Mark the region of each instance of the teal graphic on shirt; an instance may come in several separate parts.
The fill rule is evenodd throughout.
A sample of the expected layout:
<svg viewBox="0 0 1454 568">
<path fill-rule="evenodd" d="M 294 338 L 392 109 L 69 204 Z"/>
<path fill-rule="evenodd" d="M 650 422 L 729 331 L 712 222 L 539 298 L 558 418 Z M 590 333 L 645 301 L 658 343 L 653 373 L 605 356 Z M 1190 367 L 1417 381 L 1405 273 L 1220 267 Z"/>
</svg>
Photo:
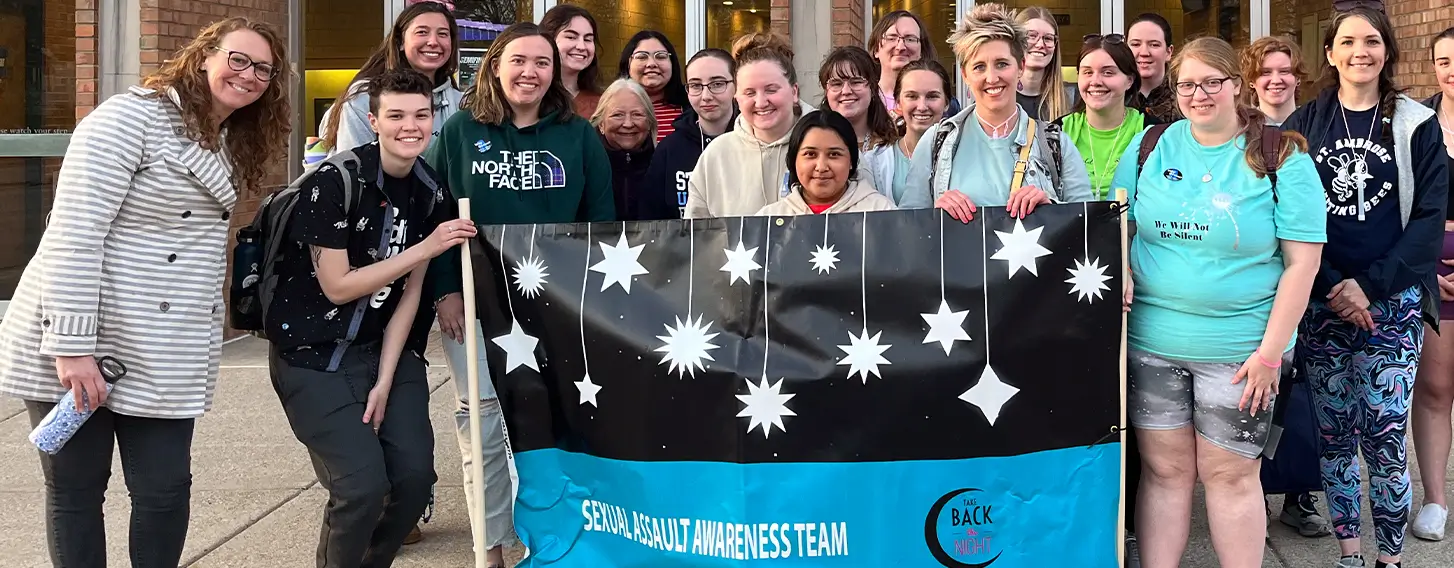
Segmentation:
<svg viewBox="0 0 1454 568">
<path fill-rule="evenodd" d="M 1192 137 L 1188 120 L 1169 126 L 1137 178 L 1137 155 L 1144 131 L 1130 142 L 1116 171 L 1113 187 L 1128 189 L 1132 201 L 1130 217 L 1138 225 L 1129 250 L 1135 295 L 1129 318 L 1128 340 L 1130 347 L 1169 358 L 1201 362 L 1243 363 L 1258 347 L 1265 332 L 1284 263 L 1278 240 L 1324 243 L 1327 236 L 1323 192 L 1314 163 L 1306 153 L 1294 153 L 1279 167 L 1276 203 L 1268 178 L 1257 178 L 1245 160 L 1246 137 L 1240 136 L 1216 147 L 1204 147 Z"/>
</svg>

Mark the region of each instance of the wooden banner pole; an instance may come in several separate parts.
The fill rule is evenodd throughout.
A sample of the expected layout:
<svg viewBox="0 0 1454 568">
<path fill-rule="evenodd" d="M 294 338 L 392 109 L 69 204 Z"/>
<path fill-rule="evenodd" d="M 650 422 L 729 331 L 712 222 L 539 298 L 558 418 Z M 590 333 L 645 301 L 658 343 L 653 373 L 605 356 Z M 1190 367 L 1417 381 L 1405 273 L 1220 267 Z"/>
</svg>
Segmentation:
<svg viewBox="0 0 1454 568">
<path fill-rule="evenodd" d="M 471 464 L 471 474 L 473 481 L 473 499 L 476 505 L 469 510 L 474 546 L 475 568 L 487 568 L 486 531 L 484 513 L 486 509 L 485 498 L 485 479 L 483 471 L 483 457 L 480 424 L 480 393 L 478 359 L 478 323 L 476 315 L 475 284 L 471 250 L 472 239 L 465 242 L 461 251 L 462 294 L 464 305 L 464 342 L 466 349 L 466 380 L 468 385 Z M 459 203 L 460 219 L 470 221 L 470 198 L 460 198 Z"/>
<path fill-rule="evenodd" d="M 1124 419 L 1127 413 L 1128 388 L 1127 383 L 1128 361 L 1128 313 L 1123 309 L 1120 331 L 1119 372 L 1121 417 L 1120 436 L 1121 441 L 1120 448 L 1120 481 L 1118 485 L 1117 530 L 1118 538 L 1116 545 L 1118 565 L 1125 567 L 1125 545 L 1126 467 L 1126 445 L 1128 441 L 1128 426 Z M 1121 266 L 1123 278 L 1129 280 L 1131 276 L 1129 261 L 1128 191 L 1124 188 L 1116 188 L 1116 199 L 1122 210 L 1119 216 L 1120 232 Z M 1120 291 L 1124 299 L 1124 287 Z"/>
</svg>

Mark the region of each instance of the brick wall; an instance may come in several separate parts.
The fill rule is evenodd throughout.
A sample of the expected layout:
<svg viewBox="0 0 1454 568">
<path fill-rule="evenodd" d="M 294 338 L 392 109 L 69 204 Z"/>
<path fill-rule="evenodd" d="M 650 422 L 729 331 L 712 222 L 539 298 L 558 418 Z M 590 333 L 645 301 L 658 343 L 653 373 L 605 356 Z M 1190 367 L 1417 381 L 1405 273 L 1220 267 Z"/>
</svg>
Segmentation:
<svg viewBox="0 0 1454 568">
<path fill-rule="evenodd" d="M 833 0 L 832 24 L 833 28 L 832 42 L 834 46 L 841 46 L 854 45 L 863 46 L 865 36 L 863 6 L 862 0 Z"/>
<path fill-rule="evenodd" d="M 1450 26 L 1454 24 L 1454 0 L 1387 0 L 1386 8 L 1395 29 L 1402 60 L 1396 70 L 1396 79 L 1399 85 L 1409 89 L 1408 94 L 1421 100 L 1437 92 L 1438 88 L 1432 65 L 1431 38 Z"/>
<path fill-rule="evenodd" d="M 770 21 L 771 31 L 784 37 L 791 38 L 791 6 L 789 0 L 771 0 L 770 17 Z"/>
<path fill-rule="evenodd" d="M 76 87 L 74 95 L 74 117 L 77 122 L 86 116 L 97 104 L 97 48 L 96 25 L 97 19 L 96 0 L 76 0 L 76 9 L 74 14 L 75 30 L 74 57 L 76 73 Z"/>
</svg>

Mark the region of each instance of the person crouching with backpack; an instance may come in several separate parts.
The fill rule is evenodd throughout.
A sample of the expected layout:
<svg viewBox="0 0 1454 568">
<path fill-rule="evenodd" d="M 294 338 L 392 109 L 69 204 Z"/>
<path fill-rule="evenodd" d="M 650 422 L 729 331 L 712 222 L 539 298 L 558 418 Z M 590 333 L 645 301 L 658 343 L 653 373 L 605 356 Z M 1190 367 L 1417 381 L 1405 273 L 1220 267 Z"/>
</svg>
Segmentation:
<svg viewBox="0 0 1454 568">
<path fill-rule="evenodd" d="M 1259 473 L 1283 369 L 1290 366 L 1295 333 L 1318 269 L 1326 224 L 1316 170 L 1301 136 L 1265 126 L 1262 112 L 1239 102 L 1240 90 L 1248 88 L 1239 76 L 1236 51 L 1220 38 L 1200 38 L 1185 45 L 1172 62 L 1173 89 L 1186 120 L 1156 126 L 1136 136 L 1120 160 L 1111 187 L 1128 189 L 1132 232 L 1123 300 L 1128 311 L 1128 418 L 1137 435 L 1142 467 L 1135 519 L 1142 567 L 1173 567 L 1183 558 L 1191 525 L 1193 490 L 1199 478 L 1205 487 L 1211 536 L 1221 567 L 1261 567 L 1266 529 Z M 1141 165 L 1143 140 L 1149 152 Z"/>
<path fill-rule="evenodd" d="M 925 131 L 913 153 L 903 195 L 898 204 L 900 209 L 941 208 L 960 222 L 969 222 L 979 206 L 1005 206 L 1013 217 L 1022 218 L 1040 204 L 1088 201 L 1092 199 L 1090 182 L 1082 156 L 1068 135 L 1046 121 L 1033 120 L 1016 102 L 1016 87 L 1026 54 L 1027 32 L 1001 4 L 977 4 L 950 38 L 962 74 L 974 97 L 965 110 Z M 1023 161 L 1027 164 L 1022 174 L 1016 174 L 1016 164 Z"/>
<path fill-rule="evenodd" d="M 307 447 L 321 483 L 329 492 L 317 554 L 318 568 L 388 567 L 429 502 L 434 481 L 434 435 L 428 416 L 429 391 L 422 341 L 409 341 L 429 260 L 475 236 L 473 223 L 455 219 L 453 201 L 438 175 L 418 158 L 431 141 L 433 83 L 414 70 L 385 72 L 369 83 L 370 121 L 378 140 L 332 156 L 297 184 L 296 200 L 276 262 L 277 282 L 265 319 L 272 381 L 296 437 Z"/>
</svg>

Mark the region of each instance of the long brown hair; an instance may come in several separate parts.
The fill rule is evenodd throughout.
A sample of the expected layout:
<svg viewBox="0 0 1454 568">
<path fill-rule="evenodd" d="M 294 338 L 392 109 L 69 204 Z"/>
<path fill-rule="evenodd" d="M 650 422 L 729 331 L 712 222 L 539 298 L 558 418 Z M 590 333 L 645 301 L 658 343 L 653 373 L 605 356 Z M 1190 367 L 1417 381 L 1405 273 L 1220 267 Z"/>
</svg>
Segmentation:
<svg viewBox="0 0 1454 568">
<path fill-rule="evenodd" d="M 435 86 L 443 85 L 447 81 L 454 86 L 454 74 L 458 67 L 458 31 L 457 22 L 451 10 L 441 2 L 425 1 L 410 5 L 396 18 L 390 30 L 351 81 L 336 98 L 326 123 L 320 133 L 325 147 L 331 147 L 336 143 L 343 107 L 351 97 L 357 96 L 367 88 L 359 83 L 381 76 L 384 72 L 411 67 L 403 51 L 403 44 L 409 27 L 417 17 L 430 13 L 443 14 L 450 29 L 451 47 L 447 62 L 434 72 L 433 82 Z"/>
<path fill-rule="evenodd" d="M 1378 87 L 1380 95 L 1379 109 L 1385 122 L 1391 125 L 1395 112 L 1398 98 L 1403 92 L 1395 80 L 1395 74 L 1400 58 L 1400 50 L 1391 22 L 1382 11 L 1360 5 L 1336 15 L 1328 27 L 1323 40 L 1325 53 L 1332 49 L 1340 27 L 1348 18 L 1362 18 L 1378 31 L 1385 49 L 1385 60 L 1378 79 Z M 1340 77 L 1336 67 L 1326 63 L 1319 84 L 1322 90 L 1340 88 Z M 1393 139 L 1393 128 L 1384 128 L 1381 138 L 1384 142 L 1391 143 Z"/>
<path fill-rule="evenodd" d="M 575 115 L 572 96 L 562 83 L 561 72 L 561 59 L 553 37 L 547 34 L 536 24 L 529 22 L 520 22 L 509 26 L 494 39 L 481 61 L 480 77 L 464 95 L 461 105 L 462 109 L 467 110 L 475 120 L 483 124 L 500 125 L 513 118 L 513 112 L 506 97 L 498 72 L 498 66 L 508 45 L 519 39 L 530 37 L 539 37 L 545 40 L 551 51 L 553 59 L 551 83 L 540 103 L 540 117 L 556 112 L 558 122 L 565 122 Z"/>
<path fill-rule="evenodd" d="M 1234 97 L 1238 122 L 1248 137 L 1244 153 L 1246 162 L 1258 177 L 1263 177 L 1272 172 L 1295 151 L 1307 152 L 1307 140 L 1298 133 L 1287 131 L 1282 133 L 1282 145 L 1277 164 L 1265 164 L 1261 150 L 1260 137 L 1267 117 L 1257 108 L 1248 105 L 1239 97 Z M 1167 84 L 1175 87 L 1182 64 L 1188 59 L 1194 59 L 1212 68 L 1233 80 L 1237 81 L 1242 88 L 1246 88 L 1246 82 L 1238 69 L 1237 51 L 1223 39 L 1212 36 L 1196 38 L 1184 46 L 1171 60 Z"/>
<path fill-rule="evenodd" d="M 599 29 L 595 19 L 588 10 L 579 6 L 564 4 L 559 4 L 546 12 L 539 23 L 539 27 L 550 36 L 552 43 L 560 31 L 568 27 L 575 18 L 582 18 L 587 22 L 593 33 L 599 35 Z M 589 65 L 578 74 L 577 85 L 580 92 L 598 95 L 603 94 L 599 77 L 600 45 L 599 41 L 593 40 L 596 50 Z"/>
<path fill-rule="evenodd" d="M 142 86 L 158 91 L 152 96 L 165 97 L 168 88 L 175 90 L 179 96 L 186 137 L 211 150 L 221 148 L 221 131 L 227 130 L 226 147 L 233 166 L 233 179 L 240 191 L 260 191 L 268 165 L 275 160 L 285 159 L 288 136 L 292 129 L 289 93 L 292 71 L 284 43 L 272 27 L 265 23 L 241 17 L 233 17 L 218 21 L 206 27 L 188 44 L 141 81 Z M 209 54 L 228 34 L 241 30 L 251 30 L 268 42 L 275 71 L 260 99 L 231 113 L 223 122 L 217 123 L 213 115 L 213 99 L 205 71 L 200 71 Z"/>
<path fill-rule="evenodd" d="M 877 80 L 880 75 L 879 64 L 867 50 L 857 46 L 839 46 L 828 53 L 820 67 L 819 80 L 824 92 L 821 108 L 831 108 L 827 94 L 827 83 L 834 78 L 860 78 L 867 81 L 869 90 L 869 105 L 866 111 L 869 141 L 872 146 L 890 145 L 899 139 L 898 133 L 893 120 L 883 102 Z"/>
<path fill-rule="evenodd" d="M 1040 99 L 1038 115 L 1046 120 L 1052 120 L 1070 113 L 1070 103 L 1067 99 L 1064 81 L 1062 77 L 1060 48 L 1064 38 L 1060 37 L 1060 28 L 1053 15 L 1048 9 L 1036 5 L 1019 11 L 1015 19 L 1022 27 L 1032 20 L 1044 21 L 1052 27 L 1057 38 L 1049 63 L 1043 72 L 1039 87 Z M 1027 54 L 1030 47 L 1027 42 L 1025 47 Z"/>
</svg>

